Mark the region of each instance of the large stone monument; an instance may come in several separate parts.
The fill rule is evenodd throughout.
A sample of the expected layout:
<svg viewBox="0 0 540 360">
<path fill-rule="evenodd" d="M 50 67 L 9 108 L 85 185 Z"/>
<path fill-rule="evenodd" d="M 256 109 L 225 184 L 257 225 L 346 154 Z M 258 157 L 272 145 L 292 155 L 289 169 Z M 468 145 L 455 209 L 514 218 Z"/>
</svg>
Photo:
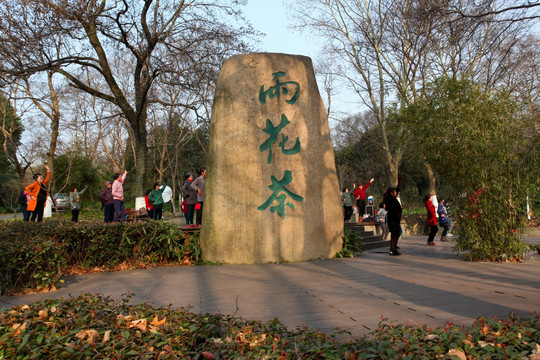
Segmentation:
<svg viewBox="0 0 540 360">
<path fill-rule="evenodd" d="M 316 82 L 311 58 L 282 54 L 258 53 L 234 56 L 225 61 L 220 73 L 215 93 L 210 130 L 210 139 L 201 240 L 204 261 L 230 263 L 260 263 L 303 260 L 332 257 L 342 248 L 343 214 L 333 152 L 326 113 Z"/>
</svg>

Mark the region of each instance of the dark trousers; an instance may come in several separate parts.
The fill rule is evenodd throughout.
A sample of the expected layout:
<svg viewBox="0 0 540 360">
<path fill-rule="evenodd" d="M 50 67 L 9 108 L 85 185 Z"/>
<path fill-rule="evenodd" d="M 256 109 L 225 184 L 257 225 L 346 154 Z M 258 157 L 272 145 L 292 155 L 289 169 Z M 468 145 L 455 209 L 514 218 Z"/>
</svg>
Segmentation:
<svg viewBox="0 0 540 360">
<path fill-rule="evenodd" d="M 203 202 L 200 202 L 200 208 L 201 209 L 197 210 L 196 219 L 198 225 L 201 225 L 202 223 L 203 204 Z"/>
<path fill-rule="evenodd" d="M 115 213 L 114 204 L 105 204 L 104 207 L 104 221 L 105 223 L 109 223 L 113 222 Z"/>
<path fill-rule="evenodd" d="M 27 211 L 27 206 L 26 204 L 21 206 L 21 210 L 23 215 L 23 220 L 24 222 L 28 222 L 30 218 L 31 212 Z"/>
<path fill-rule="evenodd" d="M 115 199 L 113 200 L 114 206 L 114 217 L 113 222 L 122 221 L 120 222 L 125 222 L 126 218 L 126 211 L 125 207 L 124 202 L 120 200 Z"/>
<path fill-rule="evenodd" d="M 439 226 L 440 226 L 444 229 L 443 230 L 442 236 L 446 236 L 448 232 L 449 226 L 448 222 L 444 223 L 440 223 Z"/>
<path fill-rule="evenodd" d="M 71 221 L 74 222 L 78 222 L 79 214 L 80 210 L 78 209 L 73 209 L 71 211 L 72 213 L 72 217 Z"/>
<path fill-rule="evenodd" d="M 153 219 L 155 220 L 159 220 L 162 218 L 163 208 L 163 204 L 159 204 L 161 205 L 154 205 L 153 212 Z"/>
<path fill-rule="evenodd" d="M 35 208 L 34 211 L 31 212 L 31 217 L 30 221 L 35 222 L 37 217 L 37 219 L 38 223 L 43 221 L 43 216 L 44 210 L 45 200 L 37 200 L 37 203 Z"/>
<path fill-rule="evenodd" d="M 357 204 L 358 212 L 361 219 L 365 212 L 366 204 L 365 199 L 357 199 L 356 202 L 356 206 Z"/>
<path fill-rule="evenodd" d="M 396 251 L 398 246 L 397 247 L 399 237 L 401 236 L 399 235 L 401 234 L 393 232 L 395 233 L 391 233 L 390 244 L 390 251 Z"/>
<path fill-rule="evenodd" d="M 352 206 L 344 206 L 344 221 L 349 221 L 351 218 L 353 211 L 353 210 Z"/>
<path fill-rule="evenodd" d="M 434 239 L 438 231 L 438 229 L 436 225 L 432 225 L 431 227 L 430 225 L 430 232 L 428 237 L 428 241 L 426 242 L 430 243 L 433 242 Z"/>
<path fill-rule="evenodd" d="M 195 209 L 195 205 L 197 204 L 188 204 L 188 212 L 186 215 L 186 225 L 191 224 L 193 224 L 193 220 Z"/>
</svg>

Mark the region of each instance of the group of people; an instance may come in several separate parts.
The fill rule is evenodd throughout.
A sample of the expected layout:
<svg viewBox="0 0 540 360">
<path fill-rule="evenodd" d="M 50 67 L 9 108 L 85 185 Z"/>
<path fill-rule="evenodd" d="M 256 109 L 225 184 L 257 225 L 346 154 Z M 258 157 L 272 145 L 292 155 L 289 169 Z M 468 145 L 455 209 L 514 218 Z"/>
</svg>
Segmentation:
<svg viewBox="0 0 540 360">
<path fill-rule="evenodd" d="M 23 221 L 35 221 L 42 222 L 43 220 L 44 209 L 46 205 L 48 194 L 46 185 L 50 179 L 50 170 L 48 166 L 45 166 L 47 172 L 45 179 L 41 173 L 35 173 L 33 176 L 34 182 L 24 188 L 18 199 L 18 202 L 21 207 L 23 215 Z"/>
<path fill-rule="evenodd" d="M 373 177 L 367 184 L 363 185 L 359 183 L 358 186 L 355 184 L 353 184 L 353 191 L 352 196 L 348 187 L 343 188 L 342 197 L 341 195 L 344 211 L 344 221 L 349 222 L 353 214 L 353 198 L 355 199 L 355 203 L 360 217 L 360 220 L 365 213 L 366 205 L 366 191 L 369 187 L 374 181 Z"/>
<path fill-rule="evenodd" d="M 436 245 L 434 239 L 438 231 L 437 222 L 440 224 L 438 225 L 444 229 L 441 235 L 440 241 L 447 241 L 447 236 L 452 236 L 451 232 L 450 232 L 453 226 L 453 223 L 449 215 L 449 202 L 444 199 L 440 199 L 437 205 L 437 209 L 435 209 L 434 203 L 429 195 L 426 195 L 424 199 L 425 206 L 427 211 L 427 221 L 430 228 L 430 232 L 428 236 L 428 239 L 426 244 L 432 246 Z M 438 220 L 436 219 L 438 214 Z"/>
<path fill-rule="evenodd" d="M 50 179 L 50 167 L 45 166 L 47 172 L 45 178 L 40 172 L 33 175 L 34 182 L 23 189 L 17 200 L 23 215 L 23 221 L 35 221 L 42 222 L 48 196 L 47 185 Z M 127 171 L 113 174 L 114 181 L 105 181 L 104 187 L 99 196 L 101 200 L 105 223 L 122 222 L 126 220 L 127 214 L 124 199 L 124 191 L 123 187 L 126 181 Z M 202 167 L 199 172 L 199 176 L 195 178 L 191 173 L 187 174 L 182 189 L 184 196 L 183 208 L 185 208 L 186 223 L 187 227 L 198 227 L 202 222 L 202 214 L 204 199 L 206 168 Z M 152 190 L 148 190 L 145 197 L 146 209 L 150 218 L 157 220 L 162 219 L 164 201 L 163 194 L 167 187 L 166 183 L 161 184 L 155 183 Z M 80 193 L 76 187 L 72 187 L 69 197 L 69 201 L 72 214 L 72 222 L 78 222 L 81 208 L 81 195 L 88 189 L 85 187 Z M 194 225 L 194 218 L 195 210 L 197 210 L 196 222 Z"/>
<path fill-rule="evenodd" d="M 124 200 L 124 193 L 123 186 L 125 183 L 127 171 L 123 173 L 115 173 L 113 176 L 114 179 L 112 183 L 109 181 L 105 181 L 105 187 L 99 195 L 102 202 L 104 213 L 104 223 L 121 222 L 125 221 L 127 215 Z"/>
<path fill-rule="evenodd" d="M 182 187 L 182 191 L 184 196 L 184 199 L 182 203 L 182 207 L 185 214 L 186 227 L 199 227 L 202 223 L 202 216 L 204 200 L 205 186 L 205 180 L 207 172 L 206 168 L 202 167 L 199 171 L 199 175 L 196 179 L 191 173 L 186 174 L 185 182 Z M 194 223 L 194 218 L 195 210 L 197 211 L 196 216 L 196 223 Z"/>
<path fill-rule="evenodd" d="M 398 240 L 402 233 L 401 222 L 402 208 L 398 196 L 400 189 L 399 186 L 390 188 L 383 194 L 383 200 L 380 204 L 375 216 L 375 222 L 380 224 L 383 240 L 387 240 L 388 234 L 390 234 L 390 250 L 389 254 L 395 256 L 402 255 L 399 251 Z M 426 244 L 432 246 L 436 245 L 434 239 L 438 231 L 438 225 L 443 229 L 441 236 L 440 241 L 448 241 L 448 237 L 452 236 L 451 232 L 453 225 L 452 219 L 449 214 L 450 210 L 449 200 L 441 199 L 436 204 L 429 195 L 425 196 L 424 201 L 427 212 L 427 220 L 430 230 Z M 360 217 L 365 213 L 366 204 L 365 199 L 365 190 L 373 183 L 374 179 L 371 179 L 367 184 L 358 186 L 353 183 L 354 192 L 351 194 L 348 187 L 343 188 L 342 196 L 342 200 L 344 211 L 344 221 L 349 222 L 353 213 L 353 198 L 356 199 L 356 204 Z"/>
<path fill-rule="evenodd" d="M 24 188 L 19 196 L 17 201 L 21 208 L 24 222 L 33 221 L 42 222 L 48 196 L 47 184 L 50 179 L 50 170 L 48 166 L 45 166 L 47 172 L 45 179 L 41 173 L 35 173 L 33 176 L 34 182 Z M 78 192 L 77 188 L 74 186 L 69 194 L 69 201 L 73 222 L 78 222 L 79 214 L 81 207 L 80 196 L 86 191 L 87 187 L 86 187 L 80 192 Z"/>
<path fill-rule="evenodd" d="M 388 234 L 390 234 L 390 249 L 389 254 L 392 256 L 398 256 L 402 254 L 399 251 L 398 240 L 402 233 L 401 223 L 402 209 L 401 204 L 397 197 L 401 188 L 398 186 L 387 189 L 383 196 L 383 201 L 379 204 L 379 208 L 375 216 L 375 221 L 381 225 L 382 235 L 383 240 L 387 240 Z M 359 185 L 353 184 L 353 189 L 352 197 L 348 187 L 343 188 L 342 196 L 342 200 L 344 211 L 344 221 L 349 222 L 353 213 L 353 197 L 355 200 L 357 209 L 361 220 L 366 211 L 366 191 L 374 181 L 373 177 L 369 182 L 364 185 Z"/>
</svg>

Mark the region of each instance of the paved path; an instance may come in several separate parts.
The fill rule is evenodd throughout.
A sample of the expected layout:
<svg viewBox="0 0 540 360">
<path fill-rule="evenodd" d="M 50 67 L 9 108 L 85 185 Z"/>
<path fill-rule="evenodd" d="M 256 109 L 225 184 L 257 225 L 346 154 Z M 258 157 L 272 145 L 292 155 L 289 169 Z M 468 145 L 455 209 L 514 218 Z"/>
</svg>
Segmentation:
<svg viewBox="0 0 540 360">
<path fill-rule="evenodd" d="M 284 264 L 207 266 L 195 267 L 169 267 L 83 275 L 66 278 L 65 286 L 54 292 L 13 297 L 0 297 L 0 307 L 33 302 L 48 297 L 64 297 L 85 292 L 107 294 L 117 298 L 128 291 L 136 295 L 131 299 L 133 303 L 148 302 L 161 307 L 171 304 L 175 307 L 191 305 L 194 312 L 227 313 L 255 320 L 270 320 L 277 316 L 287 327 L 294 328 L 304 325 L 326 331 L 338 327 L 349 330 L 355 336 L 367 333 L 376 328 L 382 316 L 397 321 L 437 327 L 449 321 L 459 324 L 469 324 L 478 316 L 506 318 L 509 312 L 524 314 L 533 311 L 540 312 L 540 255 L 532 255 L 524 263 L 473 263 L 464 261 L 451 252 L 451 243 L 439 243 L 434 247 L 425 246 L 426 237 L 409 237 L 399 241 L 404 255 L 391 258 L 384 249 L 371 250 L 356 258 Z M 540 238 L 528 238 L 528 242 L 540 243 Z"/>
</svg>

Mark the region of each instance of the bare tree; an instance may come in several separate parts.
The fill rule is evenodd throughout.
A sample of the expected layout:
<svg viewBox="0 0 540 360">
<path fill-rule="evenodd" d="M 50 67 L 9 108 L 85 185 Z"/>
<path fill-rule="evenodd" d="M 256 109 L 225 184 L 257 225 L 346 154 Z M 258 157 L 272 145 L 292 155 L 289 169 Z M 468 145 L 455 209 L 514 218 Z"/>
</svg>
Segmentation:
<svg viewBox="0 0 540 360">
<path fill-rule="evenodd" d="M 316 30 L 326 41 L 325 50 L 333 60 L 331 71 L 345 81 L 356 93 L 361 103 L 375 114 L 381 132 L 382 146 L 386 154 L 391 184 L 397 184 L 399 165 L 409 141 L 400 122 L 389 122 L 389 108 L 395 113 L 415 102 L 421 94 L 427 83 L 443 75 L 459 76 L 469 76 L 475 79 L 482 78 L 493 83 L 501 76 L 501 68 L 496 67 L 505 59 L 503 54 L 494 54 L 492 50 L 500 48 L 504 42 L 520 33 L 520 24 L 497 23 L 495 15 L 488 21 L 478 21 L 472 29 L 469 21 L 448 10 L 453 7 L 464 10 L 473 8 L 474 3 L 450 0 L 440 1 L 412 0 L 318 0 L 314 1 L 300 0 L 295 10 L 298 20 L 298 28 Z M 493 71 L 488 71 L 485 66 L 491 58 Z M 392 132 L 393 144 L 389 143 L 388 131 Z"/>
<path fill-rule="evenodd" d="M 188 90 L 197 89 L 207 76 L 214 76 L 223 59 L 233 53 L 245 51 L 246 45 L 240 38 L 253 33 L 249 27 L 235 28 L 231 25 L 242 21 L 233 5 L 237 1 L 220 0 L 212 2 L 177 0 L 166 2 L 147 0 L 138 2 L 95 0 L 14 0 L 0 3 L 0 10 L 4 15 L 0 21 L 0 50 L 4 60 L 0 65 L 2 73 L 14 76 L 21 76 L 46 71 L 63 75 L 72 86 L 115 105 L 129 125 L 136 155 L 135 193 L 142 194 L 144 177 L 147 170 L 147 115 L 149 104 L 161 101 L 152 96 L 152 89 L 156 83 L 162 82 Z M 126 61 L 132 65 L 129 82 L 124 82 L 119 71 Z M 86 71 L 93 73 L 105 86 L 97 87 L 87 81 Z M 192 106 L 180 102 L 177 106 Z"/>
<path fill-rule="evenodd" d="M 540 18 L 540 2 L 528 0 L 526 1 L 503 1 L 483 0 L 476 3 L 474 7 L 466 9 L 463 9 L 455 6 L 449 7 L 449 12 L 457 14 L 461 17 L 473 19 L 476 21 L 490 21 L 490 17 L 497 16 L 497 22 L 516 22 L 532 20 Z"/>
<path fill-rule="evenodd" d="M 392 148 L 388 142 L 386 110 L 391 103 L 399 100 L 403 105 L 415 100 L 418 86 L 424 79 L 422 72 L 425 68 L 427 50 L 433 27 L 431 12 L 437 11 L 427 2 L 423 8 L 416 1 L 404 1 L 384 0 L 378 1 L 340 0 L 320 1 L 300 1 L 296 10 L 301 28 L 316 29 L 327 41 L 328 56 L 333 57 L 335 65 L 332 70 L 336 75 L 345 80 L 357 94 L 361 102 L 375 114 L 381 133 L 391 179 L 391 183 L 397 183 L 399 165 L 403 155 L 404 147 L 398 143 Z M 397 127 L 394 131 L 401 132 Z"/>
<path fill-rule="evenodd" d="M 17 101 L 11 97 L 16 92 L 17 84 L 15 86 L 8 88 L 8 92 L 5 96 L 0 93 L 0 137 L 2 150 L 6 158 L 15 169 L 22 187 L 23 185 L 24 187 L 26 171 L 31 164 L 30 160 L 25 154 L 21 154 L 22 147 L 21 138 L 24 129 L 20 118 L 17 114 Z M 12 106 L 11 101 L 15 101 Z"/>
</svg>

